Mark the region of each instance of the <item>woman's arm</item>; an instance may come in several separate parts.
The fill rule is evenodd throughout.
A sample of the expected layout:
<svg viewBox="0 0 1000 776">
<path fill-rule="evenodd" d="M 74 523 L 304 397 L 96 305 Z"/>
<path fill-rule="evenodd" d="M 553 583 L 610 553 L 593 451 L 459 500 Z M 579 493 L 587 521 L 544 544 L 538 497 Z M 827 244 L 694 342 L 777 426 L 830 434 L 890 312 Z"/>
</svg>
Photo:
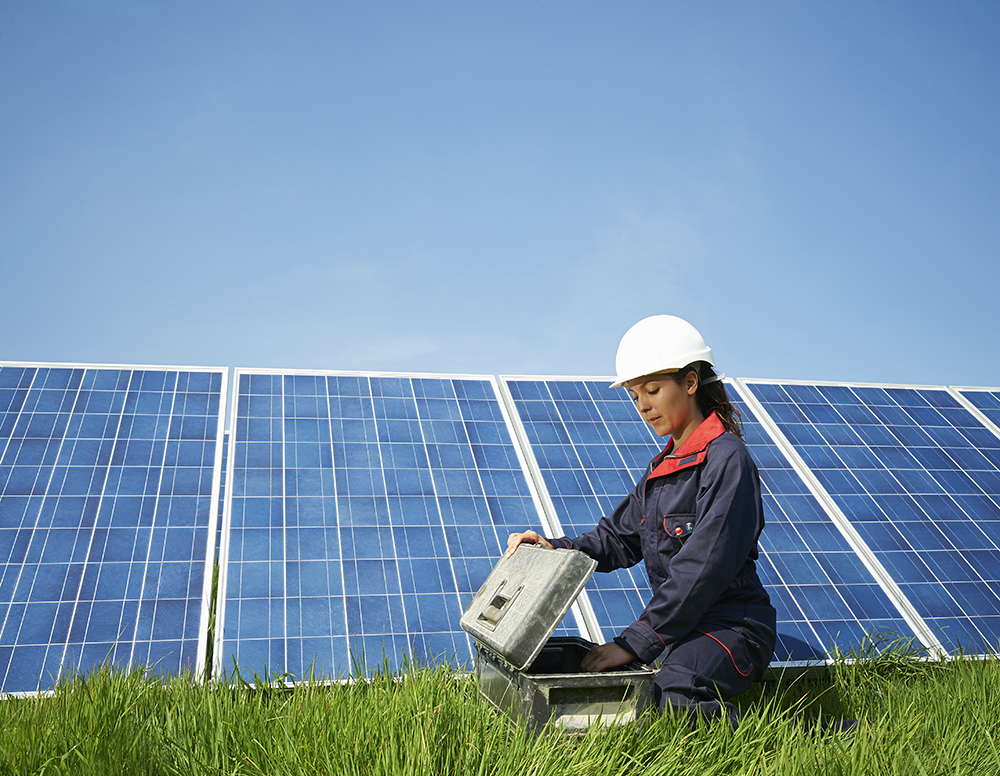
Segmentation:
<svg viewBox="0 0 1000 776">
<path fill-rule="evenodd" d="M 508 557 L 522 543 L 540 544 L 544 546 L 577 549 L 598 561 L 597 571 L 606 572 L 634 565 L 642 558 L 638 532 L 638 510 L 633 502 L 635 491 L 621 502 L 611 514 L 603 518 L 595 528 L 574 539 L 563 537 L 547 540 L 532 530 L 510 534 L 507 545 Z"/>
</svg>

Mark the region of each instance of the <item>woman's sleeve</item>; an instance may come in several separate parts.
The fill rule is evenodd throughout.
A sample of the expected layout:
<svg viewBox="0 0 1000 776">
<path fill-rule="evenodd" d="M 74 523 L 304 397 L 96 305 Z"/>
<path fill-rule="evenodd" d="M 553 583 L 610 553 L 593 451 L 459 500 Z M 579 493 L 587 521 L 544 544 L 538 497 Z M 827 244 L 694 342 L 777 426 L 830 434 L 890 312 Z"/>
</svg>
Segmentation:
<svg viewBox="0 0 1000 776">
<path fill-rule="evenodd" d="M 688 634 L 705 614 L 715 605 L 755 550 L 762 518 L 759 478 L 749 453 L 741 446 L 721 458 L 709 456 L 702 474 L 697 498 L 694 530 L 670 561 L 666 580 L 655 590 L 651 600 L 637 621 L 623 631 L 619 638 L 641 661 L 650 662 L 665 648 Z"/>
<path fill-rule="evenodd" d="M 551 540 L 554 546 L 579 550 L 598 561 L 597 572 L 609 572 L 621 568 L 631 567 L 642 560 L 640 538 L 638 533 L 639 511 L 636 501 L 636 494 L 645 481 L 644 477 L 637 487 L 631 494 L 621 501 L 614 511 L 600 520 L 596 527 L 574 539 L 563 537 Z"/>
</svg>

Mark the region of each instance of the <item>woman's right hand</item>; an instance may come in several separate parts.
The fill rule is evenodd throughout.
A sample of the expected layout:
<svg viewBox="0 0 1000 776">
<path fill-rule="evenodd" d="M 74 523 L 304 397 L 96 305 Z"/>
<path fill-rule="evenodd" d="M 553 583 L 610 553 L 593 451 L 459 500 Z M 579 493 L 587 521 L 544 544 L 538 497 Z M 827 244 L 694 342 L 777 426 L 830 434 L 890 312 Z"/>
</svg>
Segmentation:
<svg viewBox="0 0 1000 776">
<path fill-rule="evenodd" d="M 509 537 L 505 557 L 510 557 L 521 543 L 531 544 L 539 544 L 549 549 L 553 549 L 553 545 L 547 540 L 536 532 L 530 529 L 522 533 L 512 533 Z"/>
</svg>

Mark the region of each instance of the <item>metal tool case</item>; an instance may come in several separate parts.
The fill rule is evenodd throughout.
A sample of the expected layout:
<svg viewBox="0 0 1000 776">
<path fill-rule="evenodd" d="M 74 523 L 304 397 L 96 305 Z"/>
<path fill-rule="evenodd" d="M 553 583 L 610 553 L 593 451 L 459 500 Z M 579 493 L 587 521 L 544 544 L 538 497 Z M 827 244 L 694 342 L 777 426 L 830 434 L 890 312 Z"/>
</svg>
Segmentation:
<svg viewBox="0 0 1000 776">
<path fill-rule="evenodd" d="M 538 734 L 549 721 L 565 733 L 579 734 L 596 725 L 607 726 L 632 722 L 652 703 L 653 670 L 635 661 L 615 671 L 596 673 L 581 672 L 580 663 L 594 645 L 581 637 L 550 637 L 596 568 L 596 561 L 575 550 L 542 548 L 536 545 L 521 545 L 512 556 L 501 558 L 461 618 L 460 625 L 476 641 L 476 673 L 481 696 L 512 719 L 526 719 L 529 728 Z"/>
</svg>

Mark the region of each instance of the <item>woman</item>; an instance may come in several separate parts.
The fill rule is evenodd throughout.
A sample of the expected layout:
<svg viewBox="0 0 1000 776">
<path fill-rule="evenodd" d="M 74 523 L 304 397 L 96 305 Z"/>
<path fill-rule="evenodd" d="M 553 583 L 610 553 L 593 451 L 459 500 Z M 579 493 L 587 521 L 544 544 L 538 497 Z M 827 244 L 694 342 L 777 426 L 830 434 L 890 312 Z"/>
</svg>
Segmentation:
<svg viewBox="0 0 1000 776">
<path fill-rule="evenodd" d="M 691 715 L 691 720 L 727 716 L 735 728 L 739 713 L 729 699 L 746 691 L 770 663 L 775 643 L 776 613 L 756 573 L 757 541 L 764 524 L 758 472 L 742 439 L 739 412 L 728 400 L 722 378 L 714 372 L 711 351 L 695 328 L 679 318 L 662 314 L 641 320 L 622 337 L 616 360 L 618 379 L 611 387 L 626 386 L 639 413 L 658 435 L 671 437 L 664 450 L 654 458 L 631 494 L 592 530 L 574 539 L 564 537 L 548 541 L 532 530 L 509 535 L 508 555 L 522 542 L 579 549 L 598 561 L 598 571 L 607 572 L 645 561 L 654 596 L 638 619 L 611 642 L 595 647 L 582 662 L 584 671 L 603 672 L 636 660 L 648 664 L 663 655 L 654 685 L 658 708 Z"/>
</svg>

